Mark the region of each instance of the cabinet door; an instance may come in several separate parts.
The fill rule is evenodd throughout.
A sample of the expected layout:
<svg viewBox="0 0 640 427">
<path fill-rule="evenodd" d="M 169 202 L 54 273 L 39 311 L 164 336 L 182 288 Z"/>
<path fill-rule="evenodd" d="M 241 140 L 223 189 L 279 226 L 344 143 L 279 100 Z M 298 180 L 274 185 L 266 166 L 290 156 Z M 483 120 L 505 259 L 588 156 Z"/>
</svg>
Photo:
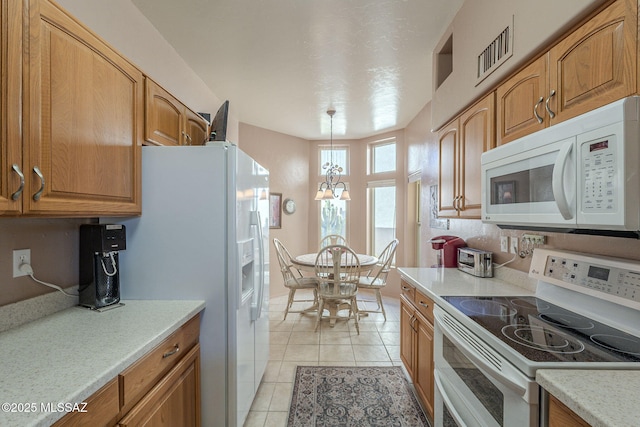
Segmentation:
<svg viewBox="0 0 640 427">
<path fill-rule="evenodd" d="M 185 138 L 183 137 L 184 115 L 185 106 L 165 90 L 149 78 L 145 78 L 145 85 L 146 89 L 145 100 L 145 141 L 153 145 L 166 145 L 171 146 L 184 145 Z"/>
<path fill-rule="evenodd" d="M 414 376 L 413 358 L 414 346 L 414 335 L 415 333 L 413 329 L 414 313 L 414 309 L 412 305 L 405 302 L 404 297 L 401 297 L 400 302 L 400 356 L 410 377 Z"/>
<path fill-rule="evenodd" d="M 549 427 L 590 427 L 590 425 L 556 398 L 550 394 L 549 401 Z"/>
<path fill-rule="evenodd" d="M 550 72 L 550 89 L 556 91 L 550 102 L 551 110 L 556 114 L 551 120 L 551 124 L 566 120 L 632 94 L 636 92 L 637 22 L 637 2 L 630 0 L 620 0 L 615 2 L 567 37 L 550 50 L 549 56 Z"/>
<path fill-rule="evenodd" d="M 459 152 L 459 186 L 458 193 L 459 199 L 456 203 L 460 217 L 469 218 L 481 218 L 481 183 L 482 179 L 481 172 L 481 157 L 482 153 L 494 147 L 495 143 L 494 132 L 495 126 L 494 93 L 492 92 L 464 113 L 459 120 L 460 131 Z"/>
<path fill-rule="evenodd" d="M 131 410 L 118 424 L 123 427 L 160 426 L 200 426 L 201 422 L 200 415 L 200 374 L 199 343 Z"/>
<path fill-rule="evenodd" d="M 204 145 L 209 139 L 209 126 L 206 120 L 198 114 L 187 108 L 185 116 L 186 124 L 186 135 L 188 145 Z"/>
<path fill-rule="evenodd" d="M 547 127 L 548 121 L 544 103 L 548 93 L 547 72 L 547 55 L 544 55 L 508 79 L 496 89 L 497 141 L 498 146 Z"/>
<path fill-rule="evenodd" d="M 84 401 L 87 406 L 83 409 L 87 412 L 70 412 L 54 424 L 53 427 L 78 427 L 82 426 L 103 427 L 112 426 L 116 424 L 119 411 L 119 402 L 118 379 L 116 377 Z"/>
<path fill-rule="evenodd" d="M 434 329 L 432 324 L 425 318 L 417 313 L 417 321 L 415 322 L 416 330 L 416 339 L 414 379 L 414 384 L 416 391 L 422 402 L 427 410 L 429 416 L 433 419 L 434 413 L 434 372 L 433 351 Z"/>
<path fill-rule="evenodd" d="M 21 212 L 22 198 L 24 191 L 24 182 L 19 175 L 23 174 L 22 153 L 22 140 L 21 121 L 22 99 L 21 95 L 22 81 L 22 2 L 11 0 L 2 0 L 0 11 L 0 68 L 0 100 L 0 155 L 0 214 L 16 214 Z"/>
<path fill-rule="evenodd" d="M 29 124 L 24 140 L 27 145 L 25 164 L 30 168 L 25 173 L 29 194 L 24 195 L 26 213 L 73 216 L 139 214 L 141 210 L 140 186 L 141 147 L 143 132 L 143 82 L 141 72 L 54 4 L 46 0 L 29 0 L 29 41 L 28 82 L 25 82 L 25 100 L 28 104 L 28 112 L 24 120 Z"/>
<path fill-rule="evenodd" d="M 458 195 L 457 188 L 458 190 L 458 141 L 459 137 L 458 120 L 455 120 L 440 131 L 438 135 L 439 141 L 439 185 L 438 189 L 439 193 L 439 203 L 438 217 L 458 217 L 458 212 L 455 206 Z"/>
</svg>

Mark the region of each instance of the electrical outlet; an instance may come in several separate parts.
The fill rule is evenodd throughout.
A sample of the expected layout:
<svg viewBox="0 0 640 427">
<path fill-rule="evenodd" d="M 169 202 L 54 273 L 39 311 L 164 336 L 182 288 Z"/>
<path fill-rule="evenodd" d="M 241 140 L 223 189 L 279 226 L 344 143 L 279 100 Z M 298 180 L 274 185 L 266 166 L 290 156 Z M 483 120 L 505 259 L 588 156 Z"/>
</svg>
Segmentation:
<svg viewBox="0 0 640 427">
<path fill-rule="evenodd" d="M 501 252 L 509 253 L 509 236 L 500 236 L 500 248 Z"/>
<path fill-rule="evenodd" d="M 511 237 L 510 252 L 513 254 L 518 254 L 518 238 L 516 237 Z"/>
<path fill-rule="evenodd" d="M 19 266 L 24 263 L 31 264 L 31 258 L 30 249 L 24 249 L 20 250 L 13 250 L 13 278 L 24 276 L 28 274 L 19 271 Z"/>
</svg>

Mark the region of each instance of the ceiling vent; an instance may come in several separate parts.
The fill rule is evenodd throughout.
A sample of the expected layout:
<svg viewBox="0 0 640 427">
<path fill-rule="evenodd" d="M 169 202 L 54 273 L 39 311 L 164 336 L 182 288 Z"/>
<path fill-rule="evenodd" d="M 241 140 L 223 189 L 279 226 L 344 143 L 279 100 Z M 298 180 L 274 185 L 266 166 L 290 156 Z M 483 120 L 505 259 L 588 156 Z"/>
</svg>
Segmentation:
<svg viewBox="0 0 640 427">
<path fill-rule="evenodd" d="M 487 46 L 481 51 L 477 58 L 477 77 L 476 86 L 495 70 L 513 54 L 513 17 L 512 15 L 511 23 L 503 29 L 501 33 Z"/>
</svg>

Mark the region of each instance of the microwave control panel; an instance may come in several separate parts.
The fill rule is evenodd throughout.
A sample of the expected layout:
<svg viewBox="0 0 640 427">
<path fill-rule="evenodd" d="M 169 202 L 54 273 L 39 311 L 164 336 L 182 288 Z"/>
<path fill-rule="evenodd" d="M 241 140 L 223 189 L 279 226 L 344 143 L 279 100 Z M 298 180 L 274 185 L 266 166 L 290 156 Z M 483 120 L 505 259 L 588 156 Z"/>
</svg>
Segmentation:
<svg viewBox="0 0 640 427">
<path fill-rule="evenodd" d="M 601 265 L 587 261 L 568 258 L 560 256 L 548 256 L 544 272 L 544 276 L 556 280 L 596 291 L 602 292 L 622 299 L 640 302 L 640 271 L 635 271 L 611 266 Z"/>
<path fill-rule="evenodd" d="M 584 190 L 582 194 L 582 211 L 586 213 L 609 212 L 615 212 L 617 209 L 617 193 L 619 190 L 616 185 L 617 175 L 617 160 L 615 135 L 609 137 L 583 143 L 581 148 L 582 158 L 582 181 L 584 186 Z"/>
</svg>

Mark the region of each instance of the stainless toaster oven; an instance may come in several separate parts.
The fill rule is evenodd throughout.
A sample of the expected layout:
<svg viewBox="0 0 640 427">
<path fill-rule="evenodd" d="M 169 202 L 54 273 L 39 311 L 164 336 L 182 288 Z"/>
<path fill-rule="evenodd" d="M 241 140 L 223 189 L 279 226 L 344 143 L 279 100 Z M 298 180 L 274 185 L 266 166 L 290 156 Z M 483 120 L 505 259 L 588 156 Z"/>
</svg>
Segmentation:
<svg viewBox="0 0 640 427">
<path fill-rule="evenodd" d="M 492 253 L 488 251 L 471 248 L 467 247 L 458 248 L 458 258 L 457 265 L 459 270 L 478 277 L 493 277 L 492 258 Z"/>
</svg>

